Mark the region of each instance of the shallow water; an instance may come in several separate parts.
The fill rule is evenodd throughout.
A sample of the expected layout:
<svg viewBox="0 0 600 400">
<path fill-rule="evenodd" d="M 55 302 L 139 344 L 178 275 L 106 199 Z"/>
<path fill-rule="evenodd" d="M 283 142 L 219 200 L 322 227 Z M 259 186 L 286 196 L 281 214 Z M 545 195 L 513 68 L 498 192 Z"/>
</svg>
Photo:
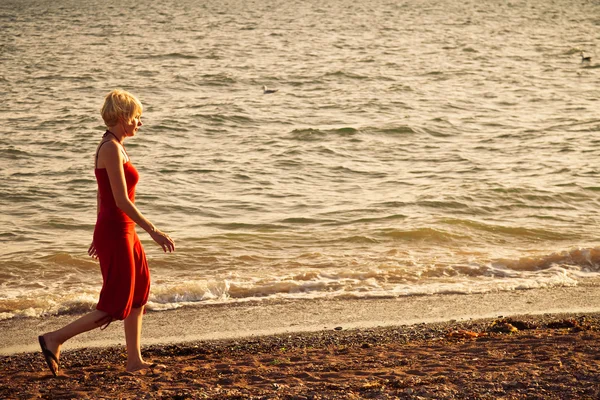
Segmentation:
<svg viewBox="0 0 600 400">
<path fill-rule="evenodd" d="M 373 0 L 367 4 L 338 0 L 325 2 L 223 1 L 140 2 L 129 8 L 114 0 L 91 5 L 65 0 L 25 0 L 0 3 L 0 95 L 0 317 L 7 318 L 88 310 L 97 299 L 101 282 L 98 265 L 86 256 L 95 221 L 94 149 L 104 129 L 98 112 L 105 94 L 116 86 L 137 94 L 145 106 L 143 128 L 125 145 L 141 176 L 136 204 L 156 225 L 176 238 L 177 253 L 164 256 L 141 231 L 154 276 L 150 307 L 163 310 L 188 304 L 279 298 L 396 296 L 445 292 L 464 293 L 572 285 L 598 275 L 599 142 L 595 135 L 600 125 L 597 84 L 600 70 L 597 48 L 600 4 L 585 1 L 508 3 L 463 1 L 431 2 Z M 262 95 L 262 85 L 278 89 L 276 94 Z M 591 63 L 581 63 L 581 50 L 592 57 Z"/>
</svg>

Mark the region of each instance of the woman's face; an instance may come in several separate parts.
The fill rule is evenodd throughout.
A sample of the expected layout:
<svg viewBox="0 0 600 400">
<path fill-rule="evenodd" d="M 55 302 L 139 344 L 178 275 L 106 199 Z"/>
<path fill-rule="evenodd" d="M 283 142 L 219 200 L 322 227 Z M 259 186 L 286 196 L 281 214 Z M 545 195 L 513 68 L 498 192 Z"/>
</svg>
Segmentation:
<svg viewBox="0 0 600 400">
<path fill-rule="evenodd" d="M 131 137 L 135 136 L 136 133 L 139 128 L 143 125 L 141 119 L 141 114 L 137 114 L 131 121 L 128 122 L 124 122 L 124 128 L 126 135 L 126 136 Z"/>
</svg>

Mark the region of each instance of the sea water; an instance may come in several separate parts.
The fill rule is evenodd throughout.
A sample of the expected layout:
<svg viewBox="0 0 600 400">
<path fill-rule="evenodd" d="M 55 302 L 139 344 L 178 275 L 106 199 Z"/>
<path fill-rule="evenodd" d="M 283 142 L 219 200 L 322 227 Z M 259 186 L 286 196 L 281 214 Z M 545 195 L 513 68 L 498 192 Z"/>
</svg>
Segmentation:
<svg viewBox="0 0 600 400">
<path fill-rule="evenodd" d="M 600 81 L 600 3 L 592 1 L 478 1 L 221 0 L 139 1 L 1 0 L 0 13 L 0 319 L 93 310 L 102 282 L 98 263 L 87 255 L 96 218 L 96 184 L 93 172 L 95 149 L 105 129 L 99 113 L 105 94 L 117 87 L 136 93 L 144 105 L 143 126 L 125 146 L 140 175 L 136 203 L 145 216 L 175 239 L 177 252 L 165 255 L 141 229 L 153 279 L 149 308 L 159 310 L 200 304 L 281 299 L 380 297 L 500 291 L 574 285 L 599 276 L 600 114 L 598 85 Z M 279 91 L 263 95 L 263 85 Z M 581 52 L 593 59 L 582 63 Z"/>
</svg>

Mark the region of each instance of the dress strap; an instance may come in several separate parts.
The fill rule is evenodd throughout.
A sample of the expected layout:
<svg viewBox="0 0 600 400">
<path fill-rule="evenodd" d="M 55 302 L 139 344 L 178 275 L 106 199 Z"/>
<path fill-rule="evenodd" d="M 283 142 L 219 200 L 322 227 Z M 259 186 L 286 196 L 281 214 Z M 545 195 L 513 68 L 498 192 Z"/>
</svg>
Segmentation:
<svg viewBox="0 0 600 400">
<path fill-rule="evenodd" d="M 117 136 L 115 134 L 108 130 L 105 130 L 107 131 L 103 134 L 103 138 L 107 137 L 109 134 L 112 135 L 119 143 L 119 140 Z"/>
<path fill-rule="evenodd" d="M 95 168 L 97 168 L 97 163 L 98 159 L 99 151 L 103 144 L 104 146 L 104 144 L 108 142 L 106 141 L 102 142 L 101 142 L 97 149 L 96 153 L 95 162 Z"/>
<path fill-rule="evenodd" d="M 106 138 L 109 134 L 113 136 L 119 144 L 126 158 L 126 161 L 129 161 L 129 157 L 126 151 L 122 145 L 120 143 L 116 135 L 108 130 L 103 134 L 102 138 Z M 98 159 L 99 151 L 102 146 L 103 145 L 109 141 L 104 141 L 102 142 L 101 142 L 97 149 L 95 157 L 95 168 L 97 168 L 97 163 Z"/>
<path fill-rule="evenodd" d="M 94 322 L 96 325 L 102 327 L 99 329 L 103 330 L 107 328 L 111 323 L 113 320 L 112 316 L 108 315 L 106 315 L 95 321 Z"/>
</svg>

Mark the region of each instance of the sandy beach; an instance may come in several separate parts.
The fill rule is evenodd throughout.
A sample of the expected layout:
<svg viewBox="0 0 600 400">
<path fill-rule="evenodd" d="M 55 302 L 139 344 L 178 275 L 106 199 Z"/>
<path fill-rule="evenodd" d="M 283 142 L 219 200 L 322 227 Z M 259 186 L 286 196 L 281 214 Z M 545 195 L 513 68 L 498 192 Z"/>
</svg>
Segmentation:
<svg viewBox="0 0 600 400">
<path fill-rule="evenodd" d="M 125 354 L 122 344 L 122 326 L 114 322 L 106 331 L 94 331 L 66 345 L 61 357 L 61 370 L 58 378 L 52 377 L 35 345 L 36 335 L 75 318 L 69 315 L 40 320 L 28 319 L 0 322 L 0 338 L 4 344 L 1 357 L 0 398 L 203 398 L 218 399 L 251 398 L 327 399 L 344 398 L 490 398 L 557 398 L 596 398 L 600 392 L 600 351 L 596 348 L 600 337 L 600 291 L 595 285 L 568 288 L 466 295 L 421 296 L 396 299 L 285 302 L 202 307 L 148 313 L 145 326 L 143 354 L 147 359 L 167 367 L 135 375 L 127 374 L 124 366 Z"/>
<path fill-rule="evenodd" d="M 39 354 L 33 353 L 1 357 L 0 364 L 3 372 L 0 382 L 0 397 L 7 399 L 30 398 L 65 399 L 79 398 L 210 399 L 389 399 L 401 398 L 470 399 L 596 399 L 600 393 L 599 352 L 597 346 L 600 335 L 600 315 L 554 315 L 473 321 L 466 323 L 437 323 L 395 327 L 288 334 L 238 340 L 208 341 L 145 347 L 145 358 L 163 363 L 166 368 L 132 376 L 124 370 L 125 352 L 120 348 L 81 349 L 63 354 L 59 378 L 53 378 L 46 369 Z"/>
</svg>

